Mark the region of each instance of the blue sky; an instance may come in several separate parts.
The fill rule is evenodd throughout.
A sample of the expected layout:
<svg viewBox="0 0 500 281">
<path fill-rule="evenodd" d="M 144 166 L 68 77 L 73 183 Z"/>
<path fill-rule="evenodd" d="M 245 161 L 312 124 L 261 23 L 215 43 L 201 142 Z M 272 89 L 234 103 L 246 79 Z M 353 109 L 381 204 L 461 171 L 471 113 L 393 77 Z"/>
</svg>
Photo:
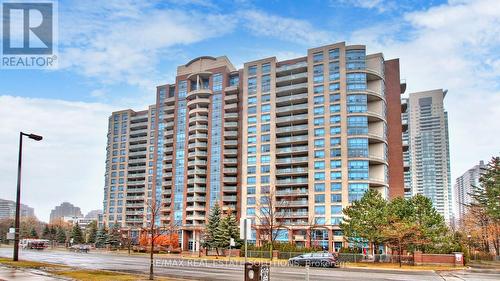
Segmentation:
<svg viewBox="0 0 500 281">
<path fill-rule="evenodd" d="M 18 130 L 35 131 L 46 136 L 42 143 L 27 143 L 25 161 L 26 189 L 25 202 L 35 207 L 39 218 L 47 219 L 50 209 L 64 200 L 69 201 L 87 211 L 101 207 L 104 169 L 107 118 L 112 110 L 127 108 L 140 109 L 154 102 L 154 86 L 174 81 L 176 67 L 200 55 L 227 55 L 237 68 L 244 62 L 272 56 L 284 59 L 305 55 L 308 48 L 341 41 L 367 45 L 368 52 L 383 52 L 386 58 L 400 58 L 402 77 L 408 82 L 408 92 L 441 88 L 450 90 L 445 102 L 450 118 L 450 139 L 453 179 L 480 160 L 500 152 L 491 140 L 499 137 L 500 70 L 500 6 L 495 0 L 405 1 L 388 0 L 236 1 L 221 0 L 125 1 L 119 0 L 97 1 L 59 1 L 59 70 L 0 70 L 0 145 L 3 151 L 0 155 L 0 197 L 14 198 L 17 134 Z M 43 195 L 30 191 L 44 189 Z"/>
</svg>

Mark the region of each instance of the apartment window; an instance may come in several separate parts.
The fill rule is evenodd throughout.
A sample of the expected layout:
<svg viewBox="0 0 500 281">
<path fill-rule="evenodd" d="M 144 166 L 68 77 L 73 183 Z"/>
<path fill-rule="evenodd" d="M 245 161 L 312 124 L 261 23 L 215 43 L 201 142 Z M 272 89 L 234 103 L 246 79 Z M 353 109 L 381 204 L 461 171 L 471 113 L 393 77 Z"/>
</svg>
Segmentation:
<svg viewBox="0 0 500 281">
<path fill-rule="evenodd" d="M 261 127 L 261 131 L 264 132 L 269 132 L 270 130 L 270 124 L 262 124 Z"/>
<path fill-rule="evenodd" d="M 368 134 L 368 118 L 365 116 L 349 116 L 347 119 L 347 134 L 350 135 L 361 135 Z"/>
<path fill-rule="evenodd" d="M 262 155 L 261 158 L 261 163 L 269 163 L 270 161 L 270 156 L 268 155 Z"/>
<path fill-rule="evenodd" d="M 247 161 L 248 164 L 256 164 L 256 156 L 248 156 Z"/>
<path fill-rule="evenodd" d="M 263 94 L 261 97 L 261 101 L 262 103 L 269 102 L 270 100 L 270 95 L 268 94 Z"/>
<path fill-rule="evenodd" d="M 270 176 L 261 176 L 261 184 L 269 184 L 270 182 Z"/>
<path fill-rule="evenodd" d="M 263 114 L 265 115 L 261 115 L 261 122 L 269 122 L 271 118 L 269 114 Z"/>
<path fill-rule="evenodd" d="M 257 92 L 257 81 L 256 77 L 250 77 L 252 78 L 248 78 L 248 92 L 249 94 L 253 94 Z"/>
<path fill-rule="evenodd" d="M 335 146 L 340 146 L 341 142 L 341 138 L 339 137 L 335 137 L 330 139 L 330 144 L 332 147 Z"/>
<path fill-rule="evenodd" d="M 339 113 L 340 111 L 340 105 L 336 104 L 338 105 L 330 105 L 330 113 Z"/>
<path fill-rule="evenodd" d="M 270 140 L 270 135 L 268 134 L 264 134 L 266 135 L 261 135 L 261 142 L 269 142 Z"/>
<path fill-rule="evenodd" d="M 324 225 L 326 222 L 324 217 L 315 217 L 315 224 L 318 225 Z"/>
<path fill-rule="evenodd" d="M 362 91 L 366 90 L 366 73 L 348 73 L 346 77 L 347 79 L 347 91 Z"/>
<path fill-rule="evenodd" d="M 366 58 L 366 54 L 365 50 L 347 50 L 346 53 L 346 66 L 347 70 L 365 69 L 366 67 L 365 62 Z"/>
<path fill-rule="evenodd" d="M 339 124 L 341 120 L 341 119 L 340 115 L 332 115 L 330 118 L 330 123 L 333 124 Z"/>
<path fill-rule="evenodd" d="M 368 157 L 368 139 L 366 138 L 349 138 L 348 141 L 348 156 L 351 157 Z"/>
<path fill-rule="evenodd" d="M 248 117 L 248 123 L 251 124 L 255 124 L 257 122 L 257 118 L 254 116 L 252 117 Z"/>
<path fill-rule="evenodd" d="M 324 117 L 318 117 L 314 118 L 314 125 L 317 126 L 324 125 Z"/>
<path fill-rule="evenodd" d="M 331 194 L 331 203 L 341 203 L 342 201 L 342 195 L 340 194 Z"/>
<path fill-rule="evenodd" d="M 248 70 L 248 74 L 249 76 L 256 75 L 257 71 L 257 66 L 255 65 L 253 66 L 249 66 Z"/>
<path fill-rule="evenodd" d="M 323 172 L 315 172 L 314 175 L 314 179 L 317 181 L 323 181 L 325 178 L 325 173 Z"/>
<path fill-rule="evenodd" d="M 340 217 L 334 216 L 336 217 L 331 217 L 331 224 L 334 225 L 340 225 L 342 221 L 342 217 Z M 336 243 L 335 245 L 337 245 L 337 243 L 338 243 L 340 242 L 335 242 Z"/>
<path fill-rule="evenodd" d="M 233 75 L 231 76 L 230 77 L 230 86 L 235 86 L 239 84 L 239 76 L 237 75 Z"/>
<path fill-rule="evenodd" d="M 315 107 L 314 110 L 314 115 L 323 115 L 324 113 L 324 107 L 322 106 L 318 107 Z"/>
<path fill-rule="evenodd" d="M 322 150 L 318 150 L 314 151 L 314 157 L 318 159 L 324 159 L 325 155 L 325 152 Z"/>
<path fill-rule="evenodd" d="M 323 161 L 318 161 L 314 162 L 314 169 L 319 170 L 324 170 L 325 168 L 325 162 Z"/>
<path fill-rule="evenodd" d="M 323 56 L 323 52 L 321 52 L 313 54 L 313 61 L 314 63 L 323 61 L 324 57 Z"/>
<path fill-rule="evenodd" d="M 339 48 L 337 48 L 329 50 L 329 59 L 331 60 L 335 60 L 339 59 L 340 53 L 340 52 Z"/>
<path fill-rule="evenodd" d="M 347 110 L 349 113 L 353 113 L 366 112 L 367 110 L 367 96 L 365 95 L 348 95 L 347 98 Z"/>
<path fill-rule="evenodd" d="M 256 177 L 254 176 L 250 177 L 247 177 L 247 184 L 252 184 L 252 185 L 256 183 Z"/>
<path fill-rule="evenodd" d="M 325 206 L 315 206 L 315 214 L 318 215 L 324 215 L 325 213 Z"/>
<path fill-rule="evenodd" d="M 256 126 L 249 126 L 248 129 L 248 134 L 256 134 L 257 130 Z"/>
<path fill-rule="evenodd" d="M 257 142 L 257 138 L 255 137 L 248 137 L 248 142 L 247 140 L 248 144 L 255 144 Z"/>
<path fill-rule="evenodd" d="M 269 74 L 265 75 L 263 75 L 261 81 L 261 91 L 264 92 L 268 92 L 270 91 L 271 83 L 271 78 Z"/>
<path fill-rule="evenodd" d="M 247 197 L 247 205 L 255 205 L 256 203 L 255 197 Z"/>
<path fill-rule="evenodd" d="M 339 80 L 340 78 L 340 71 L 339 73 L 340 66 L 339 62 L 330 62 L 329 65 L 329 80 L 332 81 Z"/>
<path fill-rule="evenodd" d="M 315 203 L 325 203 L 325 195 L 323 194 L 316 194 L 315 197 Z"/>
<path fill-rule="evenodd" d="M 247 208 L 247 215 L 250 216 L 255 216 L 255 208 Z"/>
<path fill-rule="evenodd" d="M 262 64 L 262 73 L 265 74 L 270 72 L 271 67 L 270 63 L 264 63 L 266 64 Z"/>
<path fill-rule="evenodd" d="M 315 192 L 324 192 L 325 190 L 325 184 L 323 183 L 316 183 L 315 182 L 314 187 Z"/>
<path fill-rule="evenodd" d="M 341 172 L 335 171 L 336 172 L 332 172 L 330 173 L 331 179 L 332 180 L 337 180 L 341 179 Z"/>
<path fill-rule="evenodd" d="M 248 154 L 255 154 L 256 152 L 256 146 L 248 146 Z"/>
<path fill-rule="evenodd" d="M 348 161 L 348 176 L 349 180 L 364 180 L 368 179 L 368 175 L 369 167 L 368 161 L 364 160 L 352 160 Z"/>
<path fill-rule="evenodd" d="M 325 130 L 322 128 L 318 128 L 314 129 L 314 136 L 316 137 L 320 137 L 324 136 Z"/>
<path fill-rule="evenodd" d="M 248 104 L 252 105 L 257 103 L 257 97 L 253 96 L 254 97 L 249 97 L 248 100 Z"/>
<path fill-rule="evenodd" d="M 314 99 L 314 104 L 323 104 L 324 102 L 324 96 L 315 96 Z"/>
<path fill-rule="evenodd" d="M 318 140 L 314 140 L 314 147 L 316 148 L 320 148 L 324 147 L 324 139 L 316 139 Z"/>
<path fill-rule="evenodd" d="M 261 152 L 265 153 L 266 152 L 270 152 L 270 145 L 268 144 L 264 144 L 266 145 L 261 145 Z"/>
<path fill-rule="evenodd" d="M 315 65 L 313 68 L 313 79 L 314 83 L 323 83 L 324 79 L 324 71 L 323 64 L 318 64 L 320 65 Z"/>
<path fill-rule="evenodd" d="M 315 87 L 314 85 L 313 91 L 315 95 L 318 94 L 323 94 L 324 92 L 324 86 L 322 85 L 316 85 Z"/>
<path fill-rule="evenodd" d="M 341 161 L 339 160 L 331 160 L 331 169 L 334 169 L 341 168 Z"/>
<path fill-rule="evenodd" d="M 248 114 L 255 114 L 257 113 L 256 106 L 250 106 L 252 107 L 248 107 Z"/>
<path fill-rule="evenodd" d="M 333 205 L 332 207 L 331 205 L 331 214 L 342 214 L 342 206 L 337 205 Z"/>
<path fill-rule="evenodd" d="M 268 165 L 261 165 L 261 173 L 269 173 L 270 171 L 270 166 Z"/>
<path fill-rule="evenodd" d="M 332 103 L 339 102 L 340 100 L 340 94 L 336 93 L 337 94 L 330 94 L 330 102 Z"/>
<path fill-rule="evenodd" d="M 341 127 L 337 126 L 333 126 L 335 127 L 331 127 L 330 130 L 330 134 L 332 135 L 336 135 L 341 133 Z"/>
<path fill-rule="evenodd" d="M 343 190 L 342 189 L 342 185 L 340 184 L 342 183 L 332 182 L 330 186 L 331 190 L 331 192 L 335 192 Z"/>
<path fill-rule="evenodd" d="M 254 166 L 249 166 L 247 169 L 247 173 L 250 174 L 255 174 L 256 172 L 256 167 Z"/>
<path fill-rule="evenodd" d="M 329 86 L 329 90 L 330 92 L 339 91 L 340 89 L 340 84 L 338 83 L 330 83 Z"/>
<path fill-rule="evenodd" d="M 368 184 L 366 183 L 350 183 L 348 186 L 348 193 L 349 203 L 353 202 L 354 201 L 360 200 L 364 194 L 368 189 Z"/>
<path fill-rule="evenodd" d="M 261 112 L 270 112 L 271 106 L 270 104 L 264 104 L 266 105 L 262 105 L 261 108 Z"/>
</svg>

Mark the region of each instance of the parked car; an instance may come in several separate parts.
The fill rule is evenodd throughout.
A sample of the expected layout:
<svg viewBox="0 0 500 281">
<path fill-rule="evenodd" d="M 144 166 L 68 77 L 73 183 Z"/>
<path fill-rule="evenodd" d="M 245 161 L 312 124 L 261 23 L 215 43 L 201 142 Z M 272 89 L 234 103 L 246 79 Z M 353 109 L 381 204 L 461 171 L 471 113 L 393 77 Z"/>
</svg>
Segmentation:
<svg viewBox="0 0 500 281">
<path fill-rule="evenodd" d="M 80 244 L 76 244 L 69 247 L 69 249 L 70 251 L 75 252 L 81 252 L 88 253 L 91 247 L 88 245 Z"/>
<path fill-rule="evenodd" d="M 310 253 L 304 254 L 288 259 L 289 264 L 294 265 L 299 265 L 303 266 L 310 265 L 308 266 L 329 267 L 335 267 L 337 264 L 337 258 L 333 254 L 326 252 L 322 252 L 318 253 Z"/>
</svg>

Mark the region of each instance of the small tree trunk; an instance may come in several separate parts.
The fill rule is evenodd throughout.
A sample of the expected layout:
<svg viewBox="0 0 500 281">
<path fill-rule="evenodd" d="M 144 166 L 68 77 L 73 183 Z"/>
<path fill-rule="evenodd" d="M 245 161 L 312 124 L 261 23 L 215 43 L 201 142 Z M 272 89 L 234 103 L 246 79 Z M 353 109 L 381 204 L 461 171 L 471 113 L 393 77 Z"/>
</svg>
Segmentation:
<svg viewBox="0 0 500 281">
<path fill-rule="evenodd" d="M 151 242 L 150 263 L 150 267 L 149 280 L 153 280 L 154 279 L 153 275 L 154 275 L 153 269 L 154 255 L 154 239 L 153 226 L 151 229 Z"/>
<path fill-rule="evenodd" d="M 398 251 L 399 261 L 399 265 L 400 269 L 402 267 L 401 252 L 402 251 L 401 242 L 402 241 L 398 240 L 398 246 L 399 250 Z"/>
</svg>

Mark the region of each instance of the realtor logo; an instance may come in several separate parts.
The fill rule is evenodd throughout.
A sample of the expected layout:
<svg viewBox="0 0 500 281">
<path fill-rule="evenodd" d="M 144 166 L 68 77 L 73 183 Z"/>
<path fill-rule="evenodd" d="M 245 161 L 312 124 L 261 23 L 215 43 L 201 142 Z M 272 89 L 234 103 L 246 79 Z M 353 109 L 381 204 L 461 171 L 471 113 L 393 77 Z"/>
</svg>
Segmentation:
<svg viewBox="0 0 500 281">
<path fill-rule="evenodd" d="M 1 67 L 20 69 L 25 68 L 29 69 L 38 68 L 55 68 L 57 60 L 56 50 L 57 26 L 56 2 L 48 1 L 17 1 L 3 1 L 2 6 L 2 48 Z"/>
</svg>

